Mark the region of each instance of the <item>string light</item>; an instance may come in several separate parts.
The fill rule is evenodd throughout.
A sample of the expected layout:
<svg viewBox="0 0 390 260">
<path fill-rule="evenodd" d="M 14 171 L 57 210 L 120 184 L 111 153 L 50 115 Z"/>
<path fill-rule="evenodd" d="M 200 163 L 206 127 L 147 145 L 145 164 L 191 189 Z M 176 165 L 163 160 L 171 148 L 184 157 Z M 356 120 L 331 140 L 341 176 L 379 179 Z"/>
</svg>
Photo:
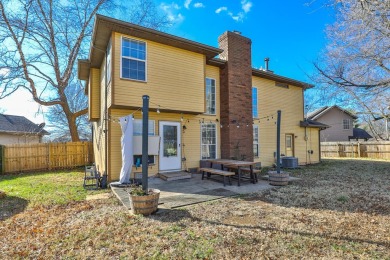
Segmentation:
<svg viewBox="0 0 390 260">
<path fill-rule="evenodd" d="M 158 107 L 156 112 L 158 113 L 156 114 L 160 114 L 160 111 Z"/>
</svg>

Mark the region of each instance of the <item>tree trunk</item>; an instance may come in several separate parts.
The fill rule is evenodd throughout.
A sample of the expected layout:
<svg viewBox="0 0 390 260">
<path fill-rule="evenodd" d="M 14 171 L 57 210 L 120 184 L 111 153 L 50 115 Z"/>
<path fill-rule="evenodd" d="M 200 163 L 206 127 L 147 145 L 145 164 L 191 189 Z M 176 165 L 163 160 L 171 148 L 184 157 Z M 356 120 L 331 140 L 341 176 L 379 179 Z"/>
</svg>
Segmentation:
<svg viewBox="0 0 390 260">
<path fill-rule="evenodd" d="M 80 140 L 76 123 L 76 118 L 72 115 L 69 116 L 71 117 L 67 117 L 69 126 L 70 133 L 72 142 L 76 142 L 80 141 Z"/>
</svg>

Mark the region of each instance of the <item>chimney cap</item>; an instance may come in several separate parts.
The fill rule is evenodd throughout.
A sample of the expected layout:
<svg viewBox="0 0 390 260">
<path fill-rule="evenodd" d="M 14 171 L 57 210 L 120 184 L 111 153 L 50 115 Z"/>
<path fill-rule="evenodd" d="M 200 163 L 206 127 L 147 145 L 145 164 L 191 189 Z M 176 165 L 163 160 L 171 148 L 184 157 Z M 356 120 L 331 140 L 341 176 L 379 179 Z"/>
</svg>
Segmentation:
<svg viewBox="0 0 390 260">
<path fill-rule="evenodd" d="M 236 34 L 241 35 L 241 32 L 236 30 L 231 31 Z"/>
</svg>

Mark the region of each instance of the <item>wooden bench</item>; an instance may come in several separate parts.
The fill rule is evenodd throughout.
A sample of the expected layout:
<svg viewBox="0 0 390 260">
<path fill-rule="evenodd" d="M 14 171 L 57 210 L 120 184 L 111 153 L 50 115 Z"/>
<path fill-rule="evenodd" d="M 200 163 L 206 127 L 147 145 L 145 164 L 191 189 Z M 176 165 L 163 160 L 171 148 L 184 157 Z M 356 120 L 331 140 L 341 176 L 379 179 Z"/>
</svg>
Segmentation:
<svg viewBox="0 0 390 260">
<path fill-rule="evenodd" d="M 253 182 L 253 183 L 258 182 L 258 176 L 262 171 L 262 167 L 260 162 L 259 162 L 254 165 L 252 171 L 253 173 L 253 177 L 252 176 L 251 179 L 253 178 Z M 242 171 L 240 172 L 249 172 L 250 174 L 251 170 L 250 167 L 243 167 L 239 169 Z M 234 169 L 238 169 L 238 167 L 236 166 L 229 166 L 229 168 Z"/>
<path fill-rule="evenodd" d="M 202 181 L 204 178 L 204 174 L 207 173 L 208 173 L 208 176 L 207 176 L 209 179 L 209 175 L 213 175 L 211 174 L 223 176 L 223 182 L 225 187 L 226 185 L 226 177 L 228 177 L 229 183 L 231 186 L 231 181 L 230 176 L 236 175 L 235 174 L 235 172 L 225 171 L 212 168 L 201 168 L 198 170 L 202 172 Z"/>
</svg>

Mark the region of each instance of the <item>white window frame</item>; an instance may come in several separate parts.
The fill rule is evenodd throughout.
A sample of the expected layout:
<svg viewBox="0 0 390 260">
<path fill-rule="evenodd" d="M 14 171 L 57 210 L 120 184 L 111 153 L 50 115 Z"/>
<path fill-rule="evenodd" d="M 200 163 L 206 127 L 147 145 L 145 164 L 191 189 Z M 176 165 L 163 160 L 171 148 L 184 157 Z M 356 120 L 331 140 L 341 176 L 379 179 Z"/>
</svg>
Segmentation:
<svg viewBox="0 0 390 260">
<path fill-rule="evenodd" d="M 148 72 L 147 59 L 148 49 L 147 42 L 145 41 L 143 41 L 129 37 L 122 36 L 121 39 L 121 45 L 120 50 L 121 48 L 120 65 L 120 78 L 122 79 L 135 81 L 142 82 L 147 82 L 148 76 L 147 78 Z M 145 80 L 143 80 L 128 78 L 123 77 L 122 72 L 122 60 L 123 58 L 130 59 L 128 60 L 133 60 L 145 62 Z M 122 49 L 123 41 L 124 39 L 134 41 L 145 43 L 145 60 L 143 60 L 131 57 L 125 56 L 123 56 L 123 47 Z"/>
<path fill-rule="evenodd" d="M 253 125 L 253 146 L 257 145 L 257 153 L 256 155 L 253 149 L 254 155 L 254 157 L 258 158 L 260 156 L 260 152 L 259 137 L 260 136 L 259 133 L 259 126 L 257 125 Z M 257 132 L 257 143 L 256 140 L 255 136 Z"/>
<path fill-rule="evenodd" d="M 349 119 L 343 119 L 343 123 L 342 121 L 343 125 L 343 130 L 350 130 L 351 128 L 351 120 Z M 348 128 L 345 127 L 348 126 Z"/>
<path fill-rule="evenodd" d="M 254 86 L 252 88 L 252 116 L 253 118 L 257 118 L 259 117 L 258 114 L 258 88 Z M 254 89 L 256 93 L 256 99 L 254 99 Z M 255 105 L 254 100 L 256 100 L 256 104 Z"/>
<path fill-rule="evenodd" d="M 216 115 L 217 111 L 216 94 L 216 80 L 214 78 L 206 77 L 206 82 L 205 94 L 206 110 L 205 114 L 212 115 Z M 214 92 L 213 94 L 210 88 L 210 90 L 210 91 L 212 95 L 214 94 L 214 113 L 212 113 L 209 111 L 208 110 L 208 102 L 209 104 L 207 97 L 207 80 L 215 81 L 214 82 Z M 210 102 L 211 104 L 213 100 L 211 100 Z M 212 86 L 210 86 L 211 89 Z"/>
<path fill-rule="evenodd" d="M 133 136 L 141 136 L 142 134 L 142 124 L 143 120 L 141 119 L 134 119 L 133 122 Z M 148 136 L 154 136 L 155 134 L 155 120 L 148 120 L 149 125 L 148 129 L 149 131 Z M 140 122 L 141 126 L 141 133 L 134 133 L 135 128 L 135 124 L 139 124 Z M 156 156 L 153 156 L 153 162 L 150 163 L 154 164 L 156 163 Z M 150 125 L 153 125 L 153 132 L 150 132 L 151 128 Z M 139 155 L 133 155 L 134 159 L 136 156 L 139 157 Z M 134 167 L 136 163 L 134 160 Z M 151 156 L 153 155 L 149 155 L 147 156 Z M 142 159 L 140 160 L 142 161 Z M 142 166 L 142 162 L 141 163 Z"/>
<path fill-rule="evenodd" d="M 208 159 L 214 159 L 218 158 L 218 138 L 217 133 L 218 135 L 217 126 L 215 123 L 202 123 L 200 127 L 200 158 L 201 160 Z M 202 153 L 203 151 L 203 149 L 202 149 L 204 145 L 210 145 L 210 144 L 203 144 L 202 134 L 202 130 L 205 125 L 213 125 L 215 130 L 215 144 L 211 144 L 212 145 L 215 145 L 215 158 L 204 158 Z"/>
<path fill-rule="evenodd" d="M 134 119 L 133 122 L 133 136 L 138 136 L 142 135 L 142 119 Z M 149 124 L 148 131 L 149 129 L 148 136 L 154 136 L 155 134 L 155 120 L 149 120 Z M 135 124 L 141 124 L 141 133 L 136 133 L 134 132 L 135 128 Z M 150 126 L 152 125 L 153 127 L 153 132 L 150 132 L 151 128 Z"/>
</svg>

